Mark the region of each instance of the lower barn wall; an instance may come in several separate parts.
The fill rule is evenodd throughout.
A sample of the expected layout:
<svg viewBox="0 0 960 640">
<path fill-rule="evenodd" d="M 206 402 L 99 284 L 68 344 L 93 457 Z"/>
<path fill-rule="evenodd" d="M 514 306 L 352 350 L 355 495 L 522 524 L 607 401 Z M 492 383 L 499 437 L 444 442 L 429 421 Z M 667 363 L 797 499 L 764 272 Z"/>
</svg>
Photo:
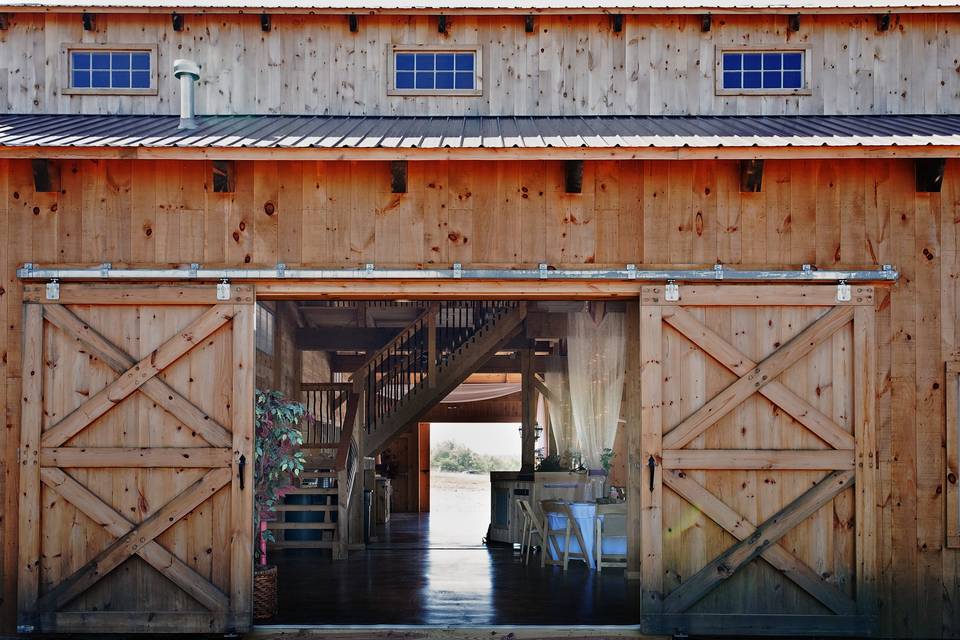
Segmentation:
<svg viewBox="0 0 960 640">
<path fill-rule="evenodd" d="M 20 387 L 21 291 L 14 269 L 23 262 L 146 264 L 172 262 L 239 265 L 344 266 L 373 262 L 379 265 L 479 264 L 713 264 L 782 267 L 811 263 L 821 267 L 895 263 L 902 280 L 878 296 L 881 505 L 882 624 L 885 635 L 947 637 L 960 635 L 960 552 L 944 549 L 944 360 L 960 357 L 960 327 L 957 322 L 958 234 L 960 227 L 960 164 L 949 162 L 942 194 L 915 194 L 913 163 L 908 160 L 766 161 L 762 193 L 740 194 L 736 162 L 586 162 L 583 194 L 566 195 L 560 162 L 410 162 L 407 195 L 390 194 L 389 165 L 381 162 L 238 162 L 237 193 L 216 195 L 209 188 L 211 169 L 205 162 L 127 161 L 64 162 L 61 193 L 34 193 L 29 160 L 1 160 L 0 173 L 0 360 L 5 428 L 0 431 L 2 510 L 2 606 L 4 631 L 13 627 L 15 603 L 16 493 Z"/>
</svg>

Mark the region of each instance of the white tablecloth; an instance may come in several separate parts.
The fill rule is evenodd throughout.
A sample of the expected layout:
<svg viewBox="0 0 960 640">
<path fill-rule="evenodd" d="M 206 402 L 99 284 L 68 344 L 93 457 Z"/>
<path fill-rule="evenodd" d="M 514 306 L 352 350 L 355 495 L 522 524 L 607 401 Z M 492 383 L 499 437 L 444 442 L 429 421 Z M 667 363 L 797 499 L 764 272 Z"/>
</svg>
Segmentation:
<svg viewBox="0 0 960 640">
<path fill-rule="evenodd" d="M 575 502 L 570 504 L 573 515 L 579 526 L 584 542 L 587 547 L 586 554 L 590 559 L 591 567 L 595 566 L 595 560 L 593 554 L 595 547 L 595 521 L 597 517 L 597 503 Z M 612 537 L 603 539 L 603 555 L 626 555 L 626 540 L 621 537 Z M 558 514 L 548 514 L 548 529 L 564 529 L 566 525 L 566 517 Z M 580 551 L 577 539 L 571 531 L 570 544 L 570 551 L 575 553 Z M 548 549 L 551 559 L 555 560 L 559 559 L 553 544 L 548 544 Z M 561 552 L 564 552 L 564 538 L 558 538 L 557 542 Z"/>
</svg>

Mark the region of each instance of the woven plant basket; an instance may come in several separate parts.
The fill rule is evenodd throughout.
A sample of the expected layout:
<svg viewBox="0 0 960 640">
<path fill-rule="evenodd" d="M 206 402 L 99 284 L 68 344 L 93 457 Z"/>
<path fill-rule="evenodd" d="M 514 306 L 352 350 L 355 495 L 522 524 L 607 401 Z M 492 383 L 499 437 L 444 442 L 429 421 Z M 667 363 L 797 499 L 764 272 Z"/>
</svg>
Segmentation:
<svg viewBox="0 0 960 640">
<path fill-rule="evenodd" d="M 257 566 L 254 573 L 253 613 L 254 619 L 259 620 L 269 619 L 276 615 L 278 608 L 278 574 L 277 567 L 273 565 L 263 567 Z"/>
</svg>

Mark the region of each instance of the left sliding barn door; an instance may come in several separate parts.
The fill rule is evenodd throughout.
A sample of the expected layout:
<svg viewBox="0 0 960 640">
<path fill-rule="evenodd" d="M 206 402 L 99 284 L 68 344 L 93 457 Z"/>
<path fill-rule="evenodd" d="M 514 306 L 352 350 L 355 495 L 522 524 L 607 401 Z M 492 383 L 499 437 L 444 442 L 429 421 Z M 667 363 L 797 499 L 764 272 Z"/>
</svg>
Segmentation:
<svg viewBox="0 0 960 640">
<path fill-rule="evenodd" d="M 18 625 L 21 631 L 91 633 L 212 633 L 245 631 L 251 621 L 252 557 L 254 362 L 253 287 L 232 286 L 228 300 L 218 300 L 215 286 L 63 284 L 57 300 L 49 300 L 44 285 L 28 285 L 25 291 L 19 524 Z"/>
</svg>

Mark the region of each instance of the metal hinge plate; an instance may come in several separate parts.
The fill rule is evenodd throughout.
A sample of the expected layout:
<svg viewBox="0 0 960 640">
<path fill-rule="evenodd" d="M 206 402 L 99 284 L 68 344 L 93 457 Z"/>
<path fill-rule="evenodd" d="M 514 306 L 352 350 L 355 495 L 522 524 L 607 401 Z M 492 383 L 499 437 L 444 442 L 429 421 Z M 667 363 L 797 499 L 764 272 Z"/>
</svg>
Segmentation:
<svg viewBox="0 0 960 640">
<path fill-rule="evenodd" d="M 665 287 L 665 293 L 664 297 L 666 301 L 671 302 L 675 302 L 680 300 L 680 294 L 679 285 L 674 282 L 668 282 Z"/>
<path fill-rule="evenodd" d="M 217 301 L 225 301 L 230 299 L 231 295 L 231 286 L 228 280 L 223 280 L 217 284 L 216 288 L 217 296 Z"/>
<path fill-rule="evenodd" d="M 60 296 L 60 286 L 58 280 L 52 280 L 46 284 L 46 300 L 59 300 Z"/>
<path fill-rule="evenodd" d="M 848 302 L 852 300 L 852 296 L 851 285 L 842 280 L 837 286 L 837 302 Z"/>
</svg>

